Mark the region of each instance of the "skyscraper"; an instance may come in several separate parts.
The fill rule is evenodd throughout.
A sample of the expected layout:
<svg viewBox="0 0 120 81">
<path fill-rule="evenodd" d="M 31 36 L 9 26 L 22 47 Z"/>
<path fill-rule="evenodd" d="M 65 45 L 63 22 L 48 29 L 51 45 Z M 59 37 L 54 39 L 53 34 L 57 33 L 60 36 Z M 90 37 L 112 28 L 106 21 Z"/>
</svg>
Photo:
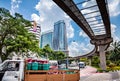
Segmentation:
<svg viewBox="0 0 120 81">
<path fill-rule="evenodd" d="M 40 46 L 42 49 L 45 45 L 49 44 L 50 47 L 53 48 L 52 44 L 53 46 L 53 31 L 51 30 L 46 32 L 45 32 L 41 34 L 41 37 Z"/>
<path fill-rule="evenodd" d="M 55 23 L 54 24 L 53 40 L 53 49 L 56 51 L 64 51 L 62 52 L 67 51 L 67 37 L 66 33 L 67 35 L 66 30 L 66 26 L 64 20 L 61 20 L 59 21 Z"/>
</svg>

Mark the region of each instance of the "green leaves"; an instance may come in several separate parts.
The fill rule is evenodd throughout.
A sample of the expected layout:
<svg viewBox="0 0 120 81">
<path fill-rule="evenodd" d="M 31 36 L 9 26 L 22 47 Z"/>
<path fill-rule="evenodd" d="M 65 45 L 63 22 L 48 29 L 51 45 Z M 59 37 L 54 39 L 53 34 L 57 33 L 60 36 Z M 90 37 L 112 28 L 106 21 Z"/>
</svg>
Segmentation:
<svg viewBox="0 0 120 81">
<path fill-rule="evenodd" d="M 109 52 L 110 54 L 109 59 L 115 61 L 119 60 L 120 58 L 120 41 L 116 42 L 115 42 L 111 44 L 111 46 L 113 49 Z"/>
<path fill-rule="evenodd" d="M 53 51 L 47 43 L 46 47 L 45 45 L 43 49 L 41 49 L 41 53 L 38 55 L 43 56 L 50 59 L 51 60 L 60 60 L 65 58 L 65 54 L 63 52 L 59 51 Z"/>
<path fill-rule="evenodd" d="M 28 52 L 28 50 L 35 52 L 38 52 L 39 48 L 40 49 L 38 44 L 38 40 L 36 40 L 36 36 L 33 34 L 28 32 L 28 29 L 27 31 L 26 27 L 31 26 L 32 26 L 31 22 L 23 18 L 23 16 L 18 13 L 15 13 L 15 16 L 10 15 L 10 12 L 4 8 L 0 8 L 0 42 L 1 40 L 0 45 L 0 57 L 3 57 L 3 59 L 10 55 L 10 53 L 15 52 L 16 52 L 16 55 L 19 51 L 20 53 L 18 54 L 22 54 L 24 52 Z M 2 54 L 2 47 L 5 46 L 6 46 L 7 53 L 6 54 Z"/>
</svg>

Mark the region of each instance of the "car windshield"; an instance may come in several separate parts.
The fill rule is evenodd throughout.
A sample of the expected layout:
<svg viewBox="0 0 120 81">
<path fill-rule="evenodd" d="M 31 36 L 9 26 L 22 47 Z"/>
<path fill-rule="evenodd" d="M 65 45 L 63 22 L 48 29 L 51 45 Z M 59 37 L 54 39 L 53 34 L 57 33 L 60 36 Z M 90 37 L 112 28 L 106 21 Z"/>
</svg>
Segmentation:
<svg viewBox="0 0 120 81">
<path fill-rule="evenodd" d="M 9 62 L 5 62 L 5 63 L 1 65 L 0 70 L 5 71 L 18 71 L 19 69 L 19 64 L 21 63 L 17 62 L 11 61 Z"/>
</svg>

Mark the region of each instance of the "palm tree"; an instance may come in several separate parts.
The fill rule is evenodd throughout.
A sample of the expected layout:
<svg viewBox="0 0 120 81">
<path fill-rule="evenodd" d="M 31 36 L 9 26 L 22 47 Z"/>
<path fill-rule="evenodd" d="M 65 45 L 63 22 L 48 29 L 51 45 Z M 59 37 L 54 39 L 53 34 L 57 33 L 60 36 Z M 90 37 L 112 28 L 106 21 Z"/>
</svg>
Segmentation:
<svg viewBox="0 0 120 81">
<path fill-rule="evenodd" d="M 110 53 L 109 59 L 116 62 L 116 61 L 120 59 L 120 41 L 116 42 L 118 41 L 116 41 L 112 43 L 111 46 L 112 50 L 108 52 Z"/>
</svg>

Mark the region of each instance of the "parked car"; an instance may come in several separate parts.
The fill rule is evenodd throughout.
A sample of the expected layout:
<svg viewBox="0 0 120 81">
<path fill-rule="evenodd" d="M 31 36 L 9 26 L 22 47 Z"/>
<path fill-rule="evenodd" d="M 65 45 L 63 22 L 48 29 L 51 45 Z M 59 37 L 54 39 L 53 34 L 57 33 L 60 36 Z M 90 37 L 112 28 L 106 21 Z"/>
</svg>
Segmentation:
<svg viewBox="0 0 120 81">
<path fill-rule="evenodd" d="M 66 69 L 66 64 L 60 64 L 59 67 L 59 69 Z"/>
<path fill-rule="evenodd" d="M 77 64 L 71 64 L 68 66 L 73 67 L 77 66 Z"/>
<path fill-rule="evenodd" d="M 57 60 L 50 60 L 49 62 L 50 66 L 50 69 L 58 69 L 58 64 Z"/>
</svg>

